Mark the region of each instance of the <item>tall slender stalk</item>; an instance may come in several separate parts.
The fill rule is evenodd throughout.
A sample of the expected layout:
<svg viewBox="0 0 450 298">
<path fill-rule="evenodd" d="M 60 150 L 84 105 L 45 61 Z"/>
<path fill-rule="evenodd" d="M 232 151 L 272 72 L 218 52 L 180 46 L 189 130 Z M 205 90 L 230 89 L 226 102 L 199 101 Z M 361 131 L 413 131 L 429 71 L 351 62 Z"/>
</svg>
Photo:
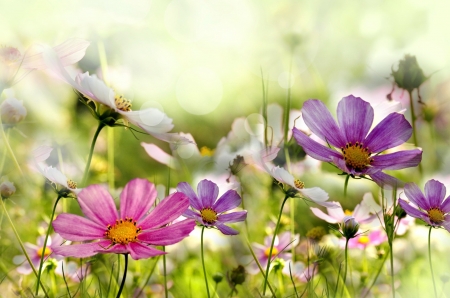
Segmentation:
<svg viewBox="0 0 450 298">
<path fill-rule="evenodd" d="M 344 289 L 346 286 L 346 280 L 348 268 L 348 243 L 350 238 L 346 238 L 345 251 L 345 265 L 344 269 L 343 286 L 341 292 L 341 297 L 343 297 L 343 293 Z"/>
<path fill-rule="evenodd" d="M 265 274 L 263 269 L 250 244 L 248 240 L 249 239 L 245 239 L 247 240 L 247 246 L 249 249 L 255 262 L 257 265 L 263 277 L 265 278 Z M 276 298 L 276 295 L 272 287 L 271 288 L 271 284 L 267 281 L 267 283 L 268 287 L 272 294 L 272 296 Z"/>
<path fill-rule="evenodd" d="M 408 90 L 409 99 L 410 99 L 411 114 L 411 118 L 413 133 L 413 138 L 415 147 L 418 147 L 418 142 L 416 130 L 416 126 L 415 121 L 416 123 L 416 118 L 414 110 L 414 105 L 413 100 L 412 91 Z M 419 166 L 419 171 L 422 176 L 423 172 L 421 164 L 421 163 L 419 163 L 418 168 Z"/>
<path fill-rule="evenodd" d="M 201 254 L 202 264 L 204 276 L 206 288 L 207 293 L 208 297 L 209 298 L 210 298 L 209 288 L 208 283 L 206 271 L 205 267 L 204 256 L 204 244 L 203 239 L 205 226 L 202 227 L 201 238 Z"/>
<path fill-rule="evenodd" d="M 286 195 L 282 203 L 279 214 L 275 229 L 270 248 L 269 252 L 269 256 L 267 262 L 266 270 L 265 275 L 263 289 L 263 295 L 265 295 L 267 283 L 267 279 L 268 279 L 270 265 L 272 258 L 272 253 L 275 240 L 276 236 L 278 232 L 280 222 L 282 214 L 283 209 L 286 202 L 289 197 L 290 196 Z"/>
<path fill-rule="evenodd" d="M 7 151 L 8 151 L 10 156 L 22 177 L 24 176 L 23 172 L 18 162 L 10 145 L 9 142 L 8 138 L 4 131 L 3 126 L 3 124 L 0 115 L 0 133 L 5 145 Z"/>
<path fill-rule="evenodd" d="M 127 274 L 128 260 L 128 253 L 127 253 L 125 254 L 124 255 L 125 260 L 124 271 L 122 281 L 118 292 L 116 298 L 118 298 L 120 297 L 124 287 Z"/>
<path fill-rule="evenodd" d="M 431 258 L 431 235 L 432 227 L 431 225 L 429 229 L 428 240 L 428 253 L 429 263 L 432 279 L 433 283 L 433 287 L 435 296 L 435 298 L 437 298 L 437 293 L 435 281 L 434 275 Z"/>
<path fill-rule="evenodd" d="M 84 172 L 82 183 L 83 186 L 86 186 L 87 178 L 88 178 L 89 170 L 96 142 L 97 139 L 99 134 L 103 127 L 105 127 L 105 124 L 99 121 L 99 124 L 97 129 L 93 137 L 88 158 Z"/>
<path fill-rule="evenodd" d="M 348 183 L 350 176 L 351 175 L 347 175 L 345 180 L 344 187 L 344 199 L 348 198 L 347 197 L 347 193 Z"/>
<path fill-rule="evenodd" d="M 48 239 L 52 226 L 52 224 L 55 213 L 56 208 L 58 203 L 61 198 L 61 197 L 59 194 L 58 196 L 53 207 L 52 213 L 50 219 L 45 238 L 43 245 L 39 268 L 38 275 L 37 277 L 38 281 L 36 289 L 36 296 L 38 296 L 39 292 L 39 284 L 41 277 L 42 269 L 44 261 L 45 253 Z"/>
</svg>

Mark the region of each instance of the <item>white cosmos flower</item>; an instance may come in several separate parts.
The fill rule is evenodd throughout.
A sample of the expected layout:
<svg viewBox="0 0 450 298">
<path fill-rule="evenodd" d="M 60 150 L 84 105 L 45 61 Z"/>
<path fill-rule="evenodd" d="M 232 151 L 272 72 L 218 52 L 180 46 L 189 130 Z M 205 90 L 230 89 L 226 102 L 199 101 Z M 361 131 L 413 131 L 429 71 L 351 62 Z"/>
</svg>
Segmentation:
<svg viewBox="0 0 450 298">
<path fill-rule="evenodd" d="M 26 116 L 27 115 L 27 111 L 23 105 L 23 101 L 19 100 L 15 98 L 6 98 L 0 105 L 0 113 L 3 125 L 4 124 L 9 124 L 13 125 L 18 123 L 22 121 Z"/>
</svg>

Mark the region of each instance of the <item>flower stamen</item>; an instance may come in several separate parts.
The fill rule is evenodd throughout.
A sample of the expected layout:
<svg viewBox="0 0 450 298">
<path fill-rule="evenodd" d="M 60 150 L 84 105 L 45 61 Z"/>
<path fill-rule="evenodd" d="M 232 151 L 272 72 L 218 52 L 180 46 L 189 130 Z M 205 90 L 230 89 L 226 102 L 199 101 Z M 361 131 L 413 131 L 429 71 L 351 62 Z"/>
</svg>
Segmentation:
<svg viewBox="0 0 450 298">
<path fill-rule="evenodd" d="M 303 189 L 305 186 L 304 182 L 300 181 L 299 179 L 295 179 L 294 182 L 295 187 L 299 189 Z"/>
<path fill-rule="evenodd" d="M 361 143 L 357 142 L 354 144 L 348 142 L 345 147 L 341 148 L 343 156 L 347 166 L 348 167 L 355 170 L 355 171 L 360 172 L 367 168 L 374 160 L 370 157 L 371 153 L 368 148 L 364 147 Z"/>
<path fill-rule="evenodd" d="M 141 233 L 142 229 L 136 226 L 136 222 L 131 218 L 126 217 L 125 219 L 120 219 L 116 220 L 116 222 L 113 226 L 109 225 L 107 227 L 107 231 L 104 233 L 105 237 L 111 240 L 113 244 L 127 244 L 131 242 L 137 242 L 137 236 Z"/>
<path fill-rule="evenodd" d="M 47 247 L 46 246 L 45 251 L 44 253 L 43 247 L 42 247 L 37 250 L 37 254 L 40 258 L 43 254 L 45 256 L 43 257 L 48 257 L 52 252 L 51 248 Z"/>
<path fill-rule="evenodd" d="M 217 212 L 213 210 L 214 209 L 207 207 L 209 208 L 204 208 L 200 211 L 200 215 L 201 215 L 203 221 L 209 224 L 213 224 L 216 222 L 217 218 Z"/>
<path fill-rule="evenodd" d="M 121 95 L 116 95 L 115 98 L 115 104 L 117 108 L 118 109 L 122 111 L 131 111 L 131 107 L 132 107 L 131 101 L 127 99 Z"/>
<path fill-rule="evenodd" d="M 277 248 L 275 247 L 272 248 L 272 253 L 271 258 L 272 258 L 278 254 L 279 252 Z M 270 247 L 268 248 L 264 251 L 264 255 L 268 258 L 269 258 L 270 251 Z"/>
<path fill-rule="evenodd" d="M 74 181 L 70 179 L 69 180 L 68 178 L 67 183 L 68 188 L 72 189 L 76 189 L 77 187 L 77 183 Z"/>
<path fill-rule="evenodd" d="M 427 211 L 428 215 L 429 218 L 432 223 L 439 224 L 443 222 L 445 218 L 444 213 L 438 208 L 432 208 Z"/>
</svg>

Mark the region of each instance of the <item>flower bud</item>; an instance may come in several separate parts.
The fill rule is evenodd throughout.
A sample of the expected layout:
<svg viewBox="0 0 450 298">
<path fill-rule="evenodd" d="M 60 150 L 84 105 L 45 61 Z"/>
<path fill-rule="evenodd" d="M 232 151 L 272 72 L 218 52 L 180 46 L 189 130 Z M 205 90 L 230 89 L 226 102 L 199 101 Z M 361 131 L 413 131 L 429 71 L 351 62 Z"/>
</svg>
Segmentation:
<svg viewBox="0 0 450 298">
<path fill-rule="evenodd" d="M 215 283 L 220 283 L 223 279 L 224 275 L 220 272 L 216 272 L 213 276 L 214 277 L 212 277 Z"/>
<path fill-rule="evenodd" d="M 412 92 L 414 89 L 419 88 L 422 83 L 427 80 L 427 78 L 418 64 L 415 56 L 413 56 L 406 54 L 404 59 L 399 61 L 399 65 L 397 71 L 392 70 L 391 74 L 394 78 L 395 82 L 399 88 L 407 90 L 408 92 Z"/>
<path fill-rule="evenodd" d="M 234 286 L 241 284 L 245 281 L 246 277 L 246 273 L 245 268 L 241 265 L 240 265 L 227 274 L 227 277 L 228 281 L 232 287 L 236 287 Z"/>
<path fill-rule="evenodd" d="M 22 121 L 26 116 L 27 115 L 27 111 L 23 105 L 23 102 L 18 100 L 14 98 L 6 98 L 0 105 L 0 113 L 2 121 L 5 124 L 9 124 L 13 125 L 18 123 Z"/>
<path fill-rule="evenodd" d="M 359 229 L 359 224 L 353 216 L 346 216 L 346 218 L 345 216 L 341 225 L 342 233 L 342 234 L 346 239 L 350 239 L 355 237 Z"/>
<path fill-rule="evenodd" d="M 11 182 L 6 179 L 0 184 L 0 194 L 2 198 L 2 199 L 6 199 L 13 195 L 15 193 L 16 189 L 12 182 Z"/>
</svg>

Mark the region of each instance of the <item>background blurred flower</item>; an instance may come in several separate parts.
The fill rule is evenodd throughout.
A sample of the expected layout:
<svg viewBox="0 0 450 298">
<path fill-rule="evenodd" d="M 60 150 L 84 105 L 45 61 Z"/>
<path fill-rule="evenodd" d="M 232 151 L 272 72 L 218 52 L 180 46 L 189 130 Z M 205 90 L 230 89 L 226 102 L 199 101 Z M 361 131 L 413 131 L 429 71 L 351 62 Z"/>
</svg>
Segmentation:
<svg viewBox="0 0 450 298">
<path fill-rule="evenodd" d="M 15 193 L 16 189 L 13 183 L 9 181 L 7 177 L 6 176 L 2 176 L 0 180 L 1 181 L 0 186 L 0 194 L 2 199 L 6 199 L 13 195 Z"/>
<path fill-rule="evenodd" d="M 26 109 L 23 105 L 23 101 L 20 101 L 15 98 L 6 98 L 0 105 L 0 113 L 1 119 L 3 124 L 7 124 L 14 125 L 20 122 L 25 118 L 27 114 L 27 110 Z"/>
</svg>

